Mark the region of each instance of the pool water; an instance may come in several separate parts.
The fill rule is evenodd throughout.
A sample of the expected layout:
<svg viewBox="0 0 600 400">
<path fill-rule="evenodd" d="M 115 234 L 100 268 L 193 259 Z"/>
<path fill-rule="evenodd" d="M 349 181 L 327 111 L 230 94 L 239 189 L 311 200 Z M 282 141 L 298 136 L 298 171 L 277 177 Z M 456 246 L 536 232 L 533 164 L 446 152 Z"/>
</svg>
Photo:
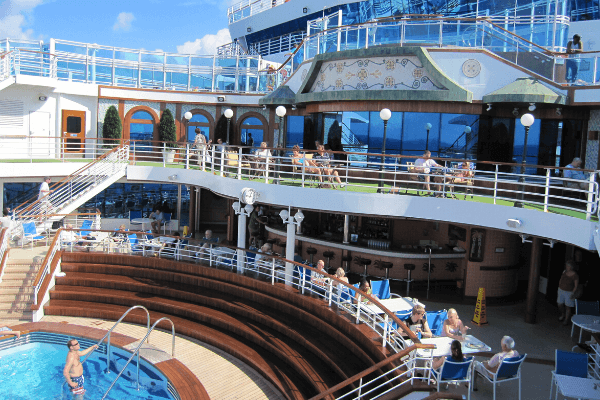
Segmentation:
<svg viewBox="0 0 600 400">
<path fill-rule="evenodd" d="M 122 368 L 130 354 L 114 347 L 115 352 L 111 356 L 111 373 L 106 373 L 106 356 L 97 350 L 83 363 L 86 393 L 81 396 L 73 396 L 70 392 L 63 376 L 63 370 L 68 350 L 65 344 L 29 343 L 0 351 L 0 400 L 57 400 L 61 399 L 100 400 L 118 373 L 115 367 Z M 156 400 L 173 399 L 166 389 L 167 379 L 159 375 L 155 368 L 147 366 L 145 362 L 140 363 L 140 390 L 137 391 L 135 357 L 132 362 L 108 395 L 106 399 L 117 400 Z"/>
</svg>

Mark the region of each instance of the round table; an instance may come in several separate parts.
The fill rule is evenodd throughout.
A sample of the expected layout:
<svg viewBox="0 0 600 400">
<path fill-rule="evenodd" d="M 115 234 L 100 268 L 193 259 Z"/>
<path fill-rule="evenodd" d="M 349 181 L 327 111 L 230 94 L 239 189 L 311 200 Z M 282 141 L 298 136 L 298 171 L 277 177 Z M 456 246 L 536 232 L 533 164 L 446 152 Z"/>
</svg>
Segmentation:
<svg viewBox="0 0 600 400">
<path fill-rule="evenodd" d="M 581 342 L 583 329 L 592 333 L 600 333 L 600 316 L 586 315 L 574 315 L 571 320 L 574 326 L 579 326 L 580 330 L 579 342 Z"/>
<path fill-rule="evenodd" d="M 141 224 L 142 226 L 142 231 L 146 232 L 145 231 L 145 224 L 148 224 L 152 222 L 154 220 L 150 218 L 135 218 L 130 221 L 130 222 L 136 224 Z"/>
</svg>

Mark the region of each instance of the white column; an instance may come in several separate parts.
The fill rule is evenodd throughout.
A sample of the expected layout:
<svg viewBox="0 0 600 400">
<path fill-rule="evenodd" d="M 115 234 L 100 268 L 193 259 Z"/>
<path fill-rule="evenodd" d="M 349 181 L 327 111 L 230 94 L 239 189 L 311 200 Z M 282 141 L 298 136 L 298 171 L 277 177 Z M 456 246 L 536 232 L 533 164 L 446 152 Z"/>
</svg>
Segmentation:
<svg viewBox="0 0 600 400">
<path fill-rule="evenodd" d="M 287 224 L 287 236 L 286 255 L 286 259 L 290 260 L 294 260 L 295 240 L 295 228 L 294 219 L 290 214 Z M 294 267 L 292 263 L 286 262 L 285 273 L 285 284 L 292 286 L 293 267 Z"/>
<path fill-rule="evenodd" d="M 237 248 L 245 248 L 246 236 L 246 215 L 242 210 L 238 217 L 238 237 Z M 244 270 L 245 252 L 242 250 L 237 250 L 237 273 L 243 274 Z"/>
</svg>

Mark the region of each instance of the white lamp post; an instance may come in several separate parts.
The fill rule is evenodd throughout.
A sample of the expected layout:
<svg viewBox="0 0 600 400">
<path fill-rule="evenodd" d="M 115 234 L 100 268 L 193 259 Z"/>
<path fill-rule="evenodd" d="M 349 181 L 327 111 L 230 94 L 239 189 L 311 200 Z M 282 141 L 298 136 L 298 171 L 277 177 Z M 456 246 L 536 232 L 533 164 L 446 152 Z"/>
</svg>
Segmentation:
<svg viewBox="0 0 600 400">
<path fill-rule="evenodd" d="M 230 132 L 230 125 L 231 119 L 233 116 L 233 112 L 231 109 L 227 109 L 224 111 L 224 115 L 227 119 L 227 128 L 226 143 L 229 144 L 230 144 L 229 132 Z"/>
<path fill-rule="evenodd" d="M 388 120 L 391 118 L 392 114 L 390 110 L 385 108 L 380 111 L 380 117 L 384 123 L 383 140 L 381 152 L 382 156 L 381 155 L 381 160 L 380 171 L 384 170 L 385 161 L 386 147 L 387 128 Z M 383 173 L 380 173 L 380 182 L 378 192 L 383 192 L 384 182 Z"/>
<path fill-rule="evenodd" d="M 432 125 L 431 123 L 427 123 L 425 124 L 426 134 L 426 149 L 424 150 L 428 150 L 428 144 L 430 131 L 432 127 Z"/>
<path fill-rule="evenodd" d="M 243 207 L 241 206 L 240 202 L 237 201 L 233 203 L 232 207 L 238 217 L 238 237 L 237 248 L 245 248 L 246 236 L 246 219 L 250 214 L 253 210 L 253 205 L 248 204 Z M 237 269 L 238 273 L 243 274 L 244 270 L 245 251 L 241 250 L 237 250 Z"/>
<path fill-rule="evenodd" d="M 279 117 L 279 134 L 277 144 L 277 148 L 283 147 L 283 130 L 284 118 L 287 112 L 286 108 L 283 106 L 278 106 L 275 111 L 277 116 Z M 278 184 L 280 183 L 279 176 L 280 166 L 280 161 L 278 157 L 280 157 L 279 150 L 275 150 L 276 160 L 275 170 L 277 171 L 277 178 L 275 182 Z"/>
<path fill-rule="evenodd" d="M 188 169 L 189 167 L 189 143 L 188 139 L 189 123 L 192 117 L 193 117 L 192 112 L 188 111 L 186 112 L 185 112 L 183 116 L 185 123 L 185 133 L 184 137 L 186 145 L 186 167 L 184 168 Z"/>
<path fill-rule="evenodd" d="M 535 120 L 534 116 L 529 113 L 525 113 L 520 119 L 521 123 L 525 129 L 524 141 L 520 173 L 519 182 L 521 183 L 520 188 L 520 192 L 521 192 L 519 196 L 521 201 L 515 202 L 514 206 L 517 207 L 522 208 L 523 206 L 525 186 L 525 175 L 524 177 L 526 164 L 527 148 L 528 136 L 530 127 L 532 126 Z"/>
<path fill-rule="evenodd" d="M 464 154 L 465 161 L 467 158 L 467 154 L 468 148 L 467 150 L 468 142 L 468 135 L 472 132 L 472 128 L 470 126 L 466 125 L 464 128 L 465 141 Z"/>
<path fill-rule="evenodd" d="M 287 225 L 286 236 L 286 259 L 293 260 L 294 256 L 295 248 L 295 226 L 300 226 L 304 218 L 303 214 L 300 210 L 292 217 L 288 210 L 283 209 L 279 214 L 283 221 L 283 223 Z M 285 273 L 285 285 L 292 285 L 293 268 L 293 264 L 286 262 Z"/>
</svg>

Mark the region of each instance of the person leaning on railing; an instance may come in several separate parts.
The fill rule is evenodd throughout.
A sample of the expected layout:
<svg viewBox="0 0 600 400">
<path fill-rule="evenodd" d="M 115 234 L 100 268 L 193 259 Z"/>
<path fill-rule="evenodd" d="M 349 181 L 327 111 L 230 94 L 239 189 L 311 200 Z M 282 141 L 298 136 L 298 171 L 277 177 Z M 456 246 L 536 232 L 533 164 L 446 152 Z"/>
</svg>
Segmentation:
<svg viewBox="0 0 600 400">
<path fill-rule="evenodd" d="M 582 180 L 587 180 L 588 178 L 586 173 L 581 170 L 582 161 L 579 157 L 575 157 L 570 164 L 565 167 L 566 168 L 563 172 L 563 176 L 565 179 Z M 564 181 L 564 186 L 569 188 L 587 190 L 589 185 L 589 182 L 584 182 Z"/>
</svg>

